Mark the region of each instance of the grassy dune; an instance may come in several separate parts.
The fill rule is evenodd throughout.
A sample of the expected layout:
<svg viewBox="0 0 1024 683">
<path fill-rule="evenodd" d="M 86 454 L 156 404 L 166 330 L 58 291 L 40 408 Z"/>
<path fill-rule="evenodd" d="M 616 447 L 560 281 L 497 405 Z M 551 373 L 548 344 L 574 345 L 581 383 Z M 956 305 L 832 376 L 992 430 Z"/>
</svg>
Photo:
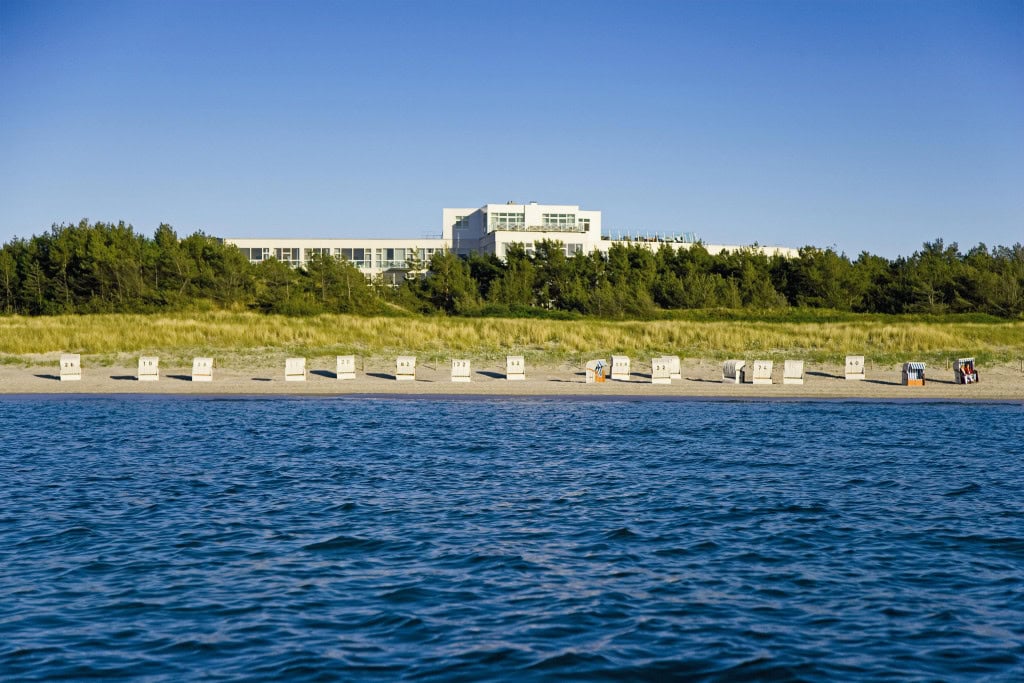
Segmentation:
<svg viewBox="0 0 1024 683">
<path fill-rule="evenodd" d="M 220 364 L 275 362 L 288 355 L 303 355 L 312 358 L 352 353 L 372 357 L 386 357 L 408 353 L 439 362 L 455 355 L 481 359 L 499 358 L 507 353 L 521 353 L 535 361 L 579 362 L 583 359 L 621 353 L 641 358 L 670 353 L 685 357 L 718 360 L 730 357 L 782 359 L 788 357 L 820 362 L 837 362 L 848 353 L 864 354 L 879 364 L 914 359 L 935 362 L 970 354 L 987 363 L 1014 361 L 1024 356 L 1024 322 L 950 317 L 923 321 L 910 316 L 861 316 L 817 313 L 804 319 L 782 314 L 775 319 L 714 319 L 705 312 L 670 320 L 630 321 L 415 317 L 364 317 L 333 315 L 302 318 L 263 315 L 247 312 L 210 311 L 186 314 L 58 316 L 33 318 L 16 316 L 0 317 L 0 362 L 29 363 L 66 351 L 91 355 L 94 363 L 109 364 L 142 354 L 160 355 L 169 363 L 183 363 L 196 355 L 213 355 Z"/>
</svg>

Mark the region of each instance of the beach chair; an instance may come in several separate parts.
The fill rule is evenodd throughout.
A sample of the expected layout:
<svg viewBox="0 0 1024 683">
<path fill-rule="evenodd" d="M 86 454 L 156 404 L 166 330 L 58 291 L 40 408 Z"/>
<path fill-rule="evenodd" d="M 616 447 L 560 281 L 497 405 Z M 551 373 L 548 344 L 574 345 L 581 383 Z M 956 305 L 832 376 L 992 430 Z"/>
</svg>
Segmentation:
<svg viewBox="0 0 1024 683">
<path fill-rule="evenodd" d="M 396 358 L 396 380 L 403 381 L 414 381 L 416 378 L 416 356 L 401 356 Z"/>
<path fill-rule="evenodd" d="M 195 357 L 193 360 L 191 378 L 191 382 L 212 382 L 213 359 L 205 357 Z"/>
<path fill-rule="evenodd" d="M 975 360 L 972 356 L 971 358 L 960 358 L 954 364 L 954 375 L 955 383 L 960 384 L 971 384 L 979 382 L 979 375 L 975 364 Z"/>
<path fill-rule="evenodd" d="M 628 356 L 614 355 L 611 358 L 611 379 L 618 381 L 629 381 L 631 373 L 630 370 L 630 359 Z"/>
<path fill-rule="evenodd" d="M 865 379 L 865 361 L 864 356 L 860 356 L 848 355 L 845 360 L 845 380 L 861 380 Z"/>
<path fill-rule="evenodd" d="M 285 381 L 305 382 L 307 378 L 306 367 L 306 358 L 287 358 L 285 365 Z"/>
<path fill-rule="evenodd" d="M 451 382 L 471 382 L 471 365 L 470 360 L 464 359 L 451 359 Z"/>
<path fill-rule="evenodd" d="M 756 385 L 773 384 L 772 374 L 773 370 L 773 361 L 767 360 L 754 360 L 752 370 L 752 383 Z"/>
<path fill-rule="evenodd" d="M 82 372 L 80 354 L 62 354 L 60 358 L 60 381 L 79 381 L 82 377 Z"/>
<path fill-rule="evenodd" d="M 159 357 L 140 357 L 138 363 L 138 372 L 137 377 L 138 381 L 159 381 Z"/>
<path fill-rule="evenodd" d="M 354 380 L 356 375 L 355 362 L 355 355 L 336 356 L 336 379 L 341 380 Z"/>
<path fill-rule="evenodd" d="M 925 362 L 904 362 L 902 372 L 902 382 L 903 386 L 925 386 Z"/>
<path fill-rule="evenodd" d="M 652 365 L 651 380 L 651 384 L 671 384 L 671 366 L 670 359 L 665 357 L 653 358 L 650 365 Z"/>
<path fill-rule="evenodd" d="M 743 373 L 746 363 L 742 360 L 733 359 L 724 361 L 722 372 L 722 383 L 729 383 L 740 384 L 743 379 Z"/>
<path fill-rule="evenodd" d="M 800 360 L 786 360 L 784 364 L 784 369 L 783 384 L 789 384 L 800 385 L 804 384 L 804 361 Z"/>
<path fill-rule="evenodd" d="M 510 381 L 520 380 L 525 380 L 525 360 L 523 356 L 507 356 L 506 363 L 506 379 Z"/>
</svg>

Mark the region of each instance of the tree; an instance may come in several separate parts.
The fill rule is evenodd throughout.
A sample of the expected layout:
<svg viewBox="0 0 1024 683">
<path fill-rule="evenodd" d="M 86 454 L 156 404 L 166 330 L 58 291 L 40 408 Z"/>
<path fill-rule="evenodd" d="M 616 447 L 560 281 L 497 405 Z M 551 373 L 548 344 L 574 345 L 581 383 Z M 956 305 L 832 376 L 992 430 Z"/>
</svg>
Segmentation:
<svg viewBox="0 0 1024 683">
<path fill-rule="evenodd" d="M 541 240 L 535 244 L 535 264 L 536 268 L 535 291 L 541 305 L 549 308 L 566 309 L 566 293 L 569 288 L 570 276 L 570 268 L 565 253 L 565 248 L 562 242 L 551 240 Z"/>
<path fill-rule="evenodd" d="M 23 281 L 23 303 L 29 312 L 37 315 L 47 312 L 47 300 L 46 296 L 48 281 L 38 260 L 31 260 L 27 266 Z"/>
<path fill-rule="evenodd" d="M 470 274 L 468 263 L 450 251 L 437 251 L 431 257 L 429 271 L 422 283 L 422 290 L 426 299 L 438 309 L 450 314 L 478 312 L 480 305 L 480 299 L 476 284 Z"/>
<path fill-rule="evenodd" d="M 307 291 L 320 305 L 326 311 L 342 313 L 369 313 L 378 309 L 376 297 L 365 276 L 347 260 L 315 252 L 307 262 L 303 281 Z"/>
<path fill-rule="evenodd" d="M 668 309 L 675 309 L 684 308 L 686 304 L 686 290 L 682 280 L 673 272 L 660 272 L 653 284 L 652 289 L 654 300 L 658 306 Z"/>
<path fill-rule="evenodd" d="M 154 236 L 156 250 L 154 286 L 163 296 L 165 301 L 173 305 L 184 302 L 194 279 L 200 274 L 196 262 L 188 251 L 182 247 L 181 243 L 172 227 L 162 223 L 157 229 Z"/>
<path fill-rule="evenodd" d="M 17 270 L 17 264 L 12 250 L 7 244 L 0 248 L 0 302 L 2 302 L 2 309 L 4 313 L 10 313 L 16 310 L 17 303 L 16 294 L 19 284 Z"/>
<path fill-rule="evenodd" d="M 877 312 L 894 313 L 900 311 L 902 304 L 895 299 L 896 288 L 894 284 L 897 280 L 896 271 L 894 263 L 882 257 L 872 255 L 865 251 L 861 253 L 853 264 L 856 278 L 863 283 L 863 293 L 858 304 L 853 307 L 856 312 Z"/>
<path fill-rule="evenodd" d="M 846 257 L 837 253 L 832 249 L 822 249 L 808 246 L 800 249 L 798 259 L 780 259 L 772 272 L 781 273 L 782 291 L 790 304 L 798 306 L 820 307 L 850 311 L 860 306 L 870 282 L 859 273 Z"/>
<path fill-rule="evenodd" d="M 921 251 L 916 252 L 905 264 L 905 277 L 911 293 L 910 309 L 921 312 L 940 313 L 948 310 L 957 297 L 955 285 L 955 279 L 958 274 L 960 257 L 956 242 L 946 247 L 940 237 L 933 242 L 925 242 Z"/>
<path fill-rule="evenodd" d="M 256 307 L 266 313 L 290 313 L 303 308 L 301 304 L 301 291 L 298 285 L 299 274 L 293 268 L 273 258 L 263 261 L 255 267 L 256 301 Z"/>
<path fill-rule="evenodd" d="M 1011 247 L 997 247 L 992 250 L 992 265 L 997 276 L 993 301 L 995 308 L 992 312 L 1002 315 L 1024 315 L 1024 245 L 1017 243 Z"/>
<path fill-rule="evenodd" d="M 535 267 L 522 244 L 512 244 L 507 247 L 506 256 L 507 266 L 504 272 L 497 280 L 493 281 L 489 293 L 489 297 L 492 302 L 508 306 L 512 308 L 532 306 L 534 299 L 534 282 L 537 276 Z"/>
<path fill-rule="evenodd" d="M 495 280 L 499 279 L 506 270 L 505 264 L 496 256 L 492 254 L 484 255 L 474 253 L 469 256 L 468 261 L 471 276 L 477 284 L 481 297 L 489 299 L 491 287 Z"/>
</svg>

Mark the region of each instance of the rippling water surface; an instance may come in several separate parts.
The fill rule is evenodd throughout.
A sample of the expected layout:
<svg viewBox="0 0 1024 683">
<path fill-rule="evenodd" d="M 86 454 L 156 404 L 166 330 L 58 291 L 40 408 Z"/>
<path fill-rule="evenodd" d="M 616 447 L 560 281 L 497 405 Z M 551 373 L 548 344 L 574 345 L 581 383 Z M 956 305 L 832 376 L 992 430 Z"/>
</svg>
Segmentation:
<svg viewBox="0 0 1024 683">
<path fill-rule="evenodd" d="M 804 402 L 374 399 L 8 398 L 0 402 L 0 676 L 21 679 L 139 676 L 153 681 L 209 678 L 418 679 L 1022 680 L 1024 674 L 1024 407 L 1018 404 Z"/>
</svg>

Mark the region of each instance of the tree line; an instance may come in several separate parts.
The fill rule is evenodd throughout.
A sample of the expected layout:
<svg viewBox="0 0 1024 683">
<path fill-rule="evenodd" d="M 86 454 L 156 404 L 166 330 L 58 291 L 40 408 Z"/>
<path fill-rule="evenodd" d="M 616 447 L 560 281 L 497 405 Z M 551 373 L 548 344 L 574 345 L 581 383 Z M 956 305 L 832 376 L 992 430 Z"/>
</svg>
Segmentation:
<svg viewBox="0 0 1024 683">
<path fill-rule="evenodd" d="M 170 225 L 161 224 L 150 239 L 123 223 L 83 222 L 76 225 L 55 225 L 42 235 L 11 240 L 0 248 L 0 312 L 36 315 L 71 313 L 176 311 L 203 306 L 230 308 L 244 307 L 271 313 L 302 315 L 329 312 L 379 314 L 401 310 L 456 315 L 532 315 L 553 311 L 607 317 L 652 317 L 665 310 L 714 308 L 749 309 L 800 307 L 871 313 L 983 313 L 1004 317 L 1024 316 L 1024 245 L 987 247 L 981 243 L 963 254 L 955 243 L 929 242 L 911 256 L 890 259 L 863 252 L 854 260 L 831 249 L 804 247 L 796 258 L 769 256 L 745 249 L 712 255 L 700 245 L 684 250 L 665 245 L 654 251 L 639 245 L 615 244 L 605 253 L 567 255 L 559 241 L 538 242 L 531 253 L 519 245 L 509 249 L 504 260 L 480 254 L 462 258 L 448 252 L 436 252 L 427 263 L 409 262 L 409 273 L 398 286 L 370 281 L 345 259 L 314 254 L 302 269 L 271 259 L 252 265 L 239 249 L 199 232 L 180 239 Z"/>
</svg>

